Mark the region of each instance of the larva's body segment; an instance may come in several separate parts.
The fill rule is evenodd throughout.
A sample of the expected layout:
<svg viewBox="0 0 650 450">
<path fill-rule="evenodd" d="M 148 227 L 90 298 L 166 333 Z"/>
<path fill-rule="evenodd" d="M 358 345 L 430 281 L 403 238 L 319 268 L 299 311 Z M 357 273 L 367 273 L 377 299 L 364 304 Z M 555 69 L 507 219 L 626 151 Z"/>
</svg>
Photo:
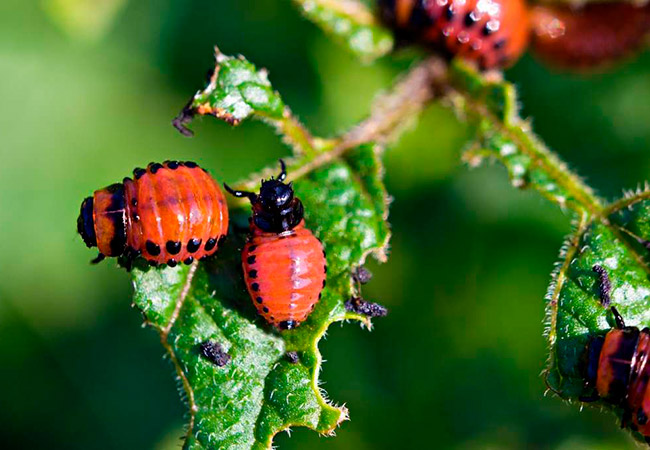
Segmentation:
<svg viewBox="0 0 650 450">
<path fill-rule="evenodd" d="M 251 236 L 242 253 L 242 261 L 245 279 L 249 294 L 259 313 L 270 323 L 279 328 L 290 328 L 304 321 L 320 298 L 326 276 L 326 262 L 321 242 L 304 226 L 304 221 L 293 229 L 280 234 L 266 233 L 254 225 L 251 228 Z"/>
<path fill-rule="evenodd" d="M 650 6 L 636 6 L 630 3 L 618 2 L 616 3 L 590 3 L 579 9 L 575 9 L 561 5 L 538 5 L 532 8 L 531 13 L 533 30 L 532 51 L 550 64 L 558 67 L 570 69 L 595 69 L 607 66 L 631 55 L 643 45 L 650 29 Z"/>
<path fill-rule="evenodd" d="M 527 47 L 530 31 L 528 10 L 523 0 L 379 0 L 380 11 L 385 22 L 396 30 L 398 37 L 432 46 L 452 57 L 456 56 L 477 62 L 482 69 L 506 67 L 515 62 Z"/>
<path fill-rule="evenodd" d="M 83 202 L 77 228 L 89 247 L 97 246 L 102 256 L 127 256 L 131 259 L 142 255 L 151 265 L 167 264 L 172 267 L 181 262 L 189 264 L 195 260 L 212 255 L 217 249 L 217 243 L 227 234 L 228 212 L 224 196 L 219 186 L 209 174 L 192 162 L 169 161 L 162 164 L 152 163 L 145 169 L 135 169 L 133 179 L 125 178 L 123 182 L 99 190 Z"/>
</svg>

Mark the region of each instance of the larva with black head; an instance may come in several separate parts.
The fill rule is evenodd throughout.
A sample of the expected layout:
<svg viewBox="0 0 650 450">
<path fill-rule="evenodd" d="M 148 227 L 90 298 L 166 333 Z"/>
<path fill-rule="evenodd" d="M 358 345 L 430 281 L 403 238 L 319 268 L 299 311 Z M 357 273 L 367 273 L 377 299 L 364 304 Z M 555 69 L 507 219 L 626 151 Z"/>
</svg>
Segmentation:
<svg viewBox="0 0 650 450">
<path fill-rule="evenodd" d="M 234 190 L 224 184 L 226 190 L 234 196 L 248 198 L 252 205 L 253 214 L 250 223 L 250 236 L 242 252 L 242 264 L 246 285 L 252 301 L 258 311 L 269 323 L 282 330 L 295 328 L 305 320 L 321 297 L 326 278 L 326 260 L 321 242 L 305 226 L 303 204 L 294 194 L 292 183 L 285 184 L 286 174 L 284 162 L 281 161 L 282 170 L 279 176 L 262 182 L 259 193 Z"/>
<path fill-rule="evenodd" d="M 410 42 L 416 42 L 433 47 L 450 57 L 456 56 L 477 62 L 482 69 L 501 68 L 511 65 L 519 58 L 527 46 L 530 33 L 528 8 L 523 0 L 378 0 L 381 16 L 385 23 L 393 28 L 398 38 Z"/>
</svg>

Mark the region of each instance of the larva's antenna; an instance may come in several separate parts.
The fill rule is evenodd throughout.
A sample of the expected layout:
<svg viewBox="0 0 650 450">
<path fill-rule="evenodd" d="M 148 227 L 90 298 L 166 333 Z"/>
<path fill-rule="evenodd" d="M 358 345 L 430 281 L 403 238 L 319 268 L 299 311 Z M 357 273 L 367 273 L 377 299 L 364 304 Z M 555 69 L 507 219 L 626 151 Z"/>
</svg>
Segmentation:
<svg viewBox="0 0 650 450">
<path fill-rule="evenodd" d="M 243 197 L 247 197 L 251 202 L 252 203 L 256 201 L 257 197 L 256 193 L 246 191 L 234 190 L 225 183 L 224 182 L 224 187 L 228 193 L 229 193 L 234 196 L 239 198 Z"/>
<path fill-rule="evenodd" d="M 285 180 L 287 175 L 286 170 L 286 166 L 285 162 L 281 159 L 279 161 L 281 165 L 281 172 L 278 177 L 278 181 L 282 182 Z"/>
</svg>

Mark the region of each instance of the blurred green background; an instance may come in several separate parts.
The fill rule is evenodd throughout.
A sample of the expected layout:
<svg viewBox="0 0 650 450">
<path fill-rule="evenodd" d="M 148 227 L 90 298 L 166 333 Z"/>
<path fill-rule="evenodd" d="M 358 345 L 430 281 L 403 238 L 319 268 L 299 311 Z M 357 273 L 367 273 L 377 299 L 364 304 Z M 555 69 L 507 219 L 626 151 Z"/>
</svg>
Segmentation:
<svg viewBox="0 0 650 450">
<path fill-rule="evenodd" d="M 272 82 L 299 117 L 315 132 L 330 136 L 364 117 L 374 96 L 410 63 L 404 56 L 389 57 L 371 67 L 361 65 L 300 16 L 289 0 L 3 0 L 0 4 L 0 249 L 0 446 L 4 449 L 177 449 L 185 417 L 171 368 L 153 331 L 140 328 L 141 316 L 131 307 L 129 276 L 112 261 L 93 267 L 87 263 L 94 256 L 75 233 L 75 220 L 82 197 L 129 174 L 133 167 L 169 158 L 197 160 L 222 180 L 233 181 L 289 153 L 270 129 L 257 122 L 234 128 L 210 119 L 195 122 L 196 138 L 182 138 L 169 123 L 202 82 L 212 63 L 212 46 L 217 43 L 226 54 L 240 53 L 270 70 Z M 355 325 L 333 326 L 320 347 L 327 361 L 321 376 L 332 401 L 347 404 L 352 417 L 329 439 L 302 428 L 277 437 L 279 448 L 382 449 L 411 448 L 494 449 L 623 449 L 635 446 L 611 416 L 545 397 L 541 373 L 546 358 L 543 297 L 564 236 L 570 229 L 567 217 L 533 193 L 511 189 L 504 170 L 497 165 L 469 171 L 458 162 L 467 132 L 448 111 L 433 106 L 386 156 L 388 189 L 394 197 L 390 215 L 394 234 L 389 264 L 371 267 L 376 277 L 364 290 L 367 298 L 383 302 L 391 311 L 370 334 Z M 646 54 L 611 73 L 587 78 L 552 73 L 527 55 L 506 75 L 519 86 L 524 115 L 534 117 L 534 129 L 603 195 L 611 198 L 647 179 L 650 166 L 650 55 Z"/>
</svg>

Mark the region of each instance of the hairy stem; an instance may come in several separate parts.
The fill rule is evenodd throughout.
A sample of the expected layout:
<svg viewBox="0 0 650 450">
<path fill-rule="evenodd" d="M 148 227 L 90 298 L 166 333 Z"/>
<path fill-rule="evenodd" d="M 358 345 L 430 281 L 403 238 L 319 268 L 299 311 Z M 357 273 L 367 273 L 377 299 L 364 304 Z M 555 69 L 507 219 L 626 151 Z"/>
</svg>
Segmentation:
<svg viewBox="0 0 650 450">
<path fill-rule="evenodd" d="M 303 8 L 312 8 L 316 6 L 326 9 L 328 11 L 344 14 L 354 19 L 354 22 L 360 25 L 369 25 L 377 23 L 377 17 L 367 6 L 357 0 L 295 0 L 293 1 Z"/>
<path fill-rule="evenodd" d="M 287 119 L 286 126 L 296 129 L 300 128 L 309 139 L 303 139 L 303 144 L 309 144 L 309 149 L 302 151 L 300 156 L 287 161 L 289 179 L 294 180 L 306 175 L 313 170 L 325 165 L 360 145 L 371 142 L 381 144 L 396 137 L 406 124 L 419 114 L 434 98 L 446 81 L 446 64 L 437 57 L 432 57 L 415 66 L 388 91 L 376 101 L 368 118 L 339 137 L 328 139 L 313 137 L 294 119 Z M 238 189 L 253 190 L 258 186 L 260 180 L 276 174 L 278 167 L 270 167 L 237 184 Z M 246 199 L 232 199 L 233 204 L 244 204 Z"/>
</svg>

